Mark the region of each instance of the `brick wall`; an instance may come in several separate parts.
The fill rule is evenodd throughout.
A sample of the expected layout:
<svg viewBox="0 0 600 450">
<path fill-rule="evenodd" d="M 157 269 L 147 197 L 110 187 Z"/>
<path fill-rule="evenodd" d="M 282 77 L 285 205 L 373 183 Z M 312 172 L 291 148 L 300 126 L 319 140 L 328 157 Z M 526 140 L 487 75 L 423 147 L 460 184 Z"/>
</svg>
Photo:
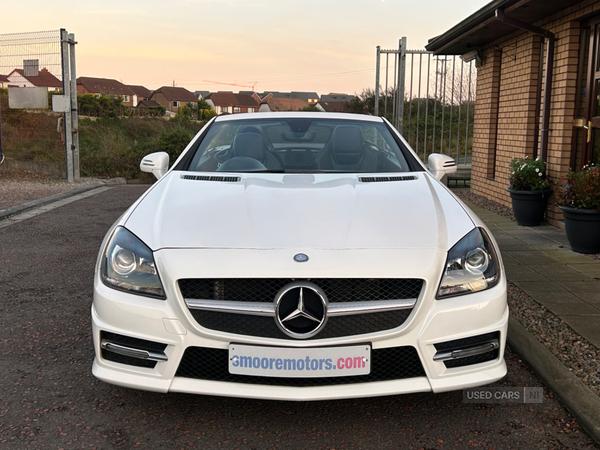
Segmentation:
<svg viewBox="0 0 600 450">
<path fill-rule="evenodd" d="M 508 166 L 512 157 L 533 156 L 537 142 L 539 155 L 539 141 L 536 137 L 536 129 L 541 129 L 541 112 L 536 111 L 536 102 L 538 87 L 538 72 L 540 63 L 540 46 L 545 44 L 540 37 L 524 31 L 517 31 L 489 44 L 479 51 L 483 56 L 483 65 L 478 70 L 477 93 L 473 145 L 472 191 L 504 205 L 510 205 L 510 198 L 506 189 L 508 185 Z M 600 0 L 586 0 L 534 24 L 555 33 L 556 41 L 551 101 L 550 131 L 548 145 L 548 172 L 557 192 L 559 192 L 560 177 L 568 171 L 571 152 L 580 40 L 580 19 L 595 12 L 600 13 Z M 553 198 L 548 211 L 548 222 L 558 226 L 562 215 Z"/>
</svg>

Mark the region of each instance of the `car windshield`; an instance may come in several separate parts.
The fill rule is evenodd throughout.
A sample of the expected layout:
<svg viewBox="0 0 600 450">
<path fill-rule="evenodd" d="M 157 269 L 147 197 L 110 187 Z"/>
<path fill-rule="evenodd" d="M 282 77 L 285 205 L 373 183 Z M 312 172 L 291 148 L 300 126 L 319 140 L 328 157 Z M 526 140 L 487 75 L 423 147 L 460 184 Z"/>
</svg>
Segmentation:
<svg viewBox="0 0 600 450">
<path fill-rule="evenodd" d="M 253 119 L 218 121 L 212 125 L 196 150 L 188 167 L 189 171 L 216 172 L 285 172 L 320 173 L 343 172 L 367 173 L 406 172 L 411 170 L 403 152 L 385 124 L 380 122 L 323 118 L 288 118 Z"/>
</svg>

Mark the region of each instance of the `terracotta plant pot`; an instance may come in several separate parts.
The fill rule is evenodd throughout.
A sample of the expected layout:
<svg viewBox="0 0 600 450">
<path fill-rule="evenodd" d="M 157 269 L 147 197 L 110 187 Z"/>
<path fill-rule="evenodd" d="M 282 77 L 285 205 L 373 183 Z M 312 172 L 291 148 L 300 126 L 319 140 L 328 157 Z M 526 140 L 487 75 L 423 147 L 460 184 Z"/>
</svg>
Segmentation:
<svg viewBox="0 0 600 450">
<path fill-rule="evenodd" d="M 517 221 L 518 225 L 525 226 L 538 226 L 543 221 L 547 205 L 548 199 L 552 194 L 552 190 L 518 191 L 507 189 L 511 197 L 513 212 Z"/>
<path fill-rule="evenodd" d="M 560 206 L 565 220 L 565 225 L 567 237 L 573 251 L 578 253 L 593 254 L 600 253 L 600 210 L 596 209 L 581 209 L 563 206 Z"/>
</svg>

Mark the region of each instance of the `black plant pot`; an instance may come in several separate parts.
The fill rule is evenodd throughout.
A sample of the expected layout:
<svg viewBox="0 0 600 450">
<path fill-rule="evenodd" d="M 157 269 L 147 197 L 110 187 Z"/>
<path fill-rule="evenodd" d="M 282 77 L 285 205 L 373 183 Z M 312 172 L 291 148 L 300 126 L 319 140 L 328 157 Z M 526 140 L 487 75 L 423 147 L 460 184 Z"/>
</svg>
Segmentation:
<svg viewBox="0 0 600 450">
<path fill-rule="evenodd" d="M 546 210 L 548 199 L 552 194 L 552 190 L 518 191 L 507 189 L 511 196 L 513 212 L 517 221 L 518 225 L 525 226 L 539 226 L 543 219 Z"/>
<path fill-rule="evenodd" d="M 575 252 L 587 254 L 593 254 L 600 253 L 600 210 L 596 209 L 582 209 L 560 206 L 565 220 L 566 234 L 572 249 Z"/>
</svg>

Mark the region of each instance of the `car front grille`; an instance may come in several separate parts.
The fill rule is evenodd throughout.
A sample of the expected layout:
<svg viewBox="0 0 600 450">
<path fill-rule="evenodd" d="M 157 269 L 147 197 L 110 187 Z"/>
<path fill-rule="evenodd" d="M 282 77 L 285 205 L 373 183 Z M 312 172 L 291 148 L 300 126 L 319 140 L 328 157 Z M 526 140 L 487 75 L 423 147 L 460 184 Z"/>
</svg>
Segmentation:
<svg viewBox="0 0 600 450">
<path fill-rule="evenodd" d="M 233 301 L 272 302 L 280 289 L 293 281 L 310 281 L 324 290 L 330 303 L 341 302 L 418 298 L 423 285 L 423 280 L 417 279 L 310 279 L 306 280 L 290 279 L 180 279 L 179 285 L 183 298 L 224 300 Z"/>
<path fill-rule="evenodd" d="M 220 300 L 232 302 L 255 302 L 272 303 L 280 289 L 294 281 L 309 281 L 323 290 L 327 296 L 330 304 L 418 298 L 423 287 L 423 280 L 417 279 L 317 279 L 303 280 L 281 279 L 181 279 L 178 283 L 184 299 Z M 294 339 L 282 332 L 271 317 L 190 309 L 191 314 L 199 325 L 208 329 L 242 335 L 269 338 Z M 330 317 L 322 331 L 310 339 L 323 339 L 366 334 L 393 329 L 402 325 L 412 312 L 412 308 L 382 312 Z"/>
<path fill-rule="evenodd" d="M 307 378 L 287 378 L 250 376 L 234 374 L 230 374 L 228 369 L 229 353 L 228 349 L 219 349 L 199 347 L 188 347 L 185 352 L 175 376 L 179 377 L 236 383 L 301 387 L 309 387 L 386 381 L 425 376 L 424 370 L 416 349 L 410 346 L 379 349 L 373 349 L 371 353 L 371 373 L 366 375 L 339 377 Z"/>
</svg>

